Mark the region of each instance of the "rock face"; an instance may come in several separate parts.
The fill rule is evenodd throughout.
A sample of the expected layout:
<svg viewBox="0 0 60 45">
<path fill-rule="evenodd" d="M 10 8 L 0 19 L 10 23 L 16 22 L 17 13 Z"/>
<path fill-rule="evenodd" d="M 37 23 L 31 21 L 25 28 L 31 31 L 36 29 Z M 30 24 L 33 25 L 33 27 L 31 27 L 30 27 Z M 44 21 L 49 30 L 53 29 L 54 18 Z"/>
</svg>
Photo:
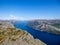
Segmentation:
<svg viewBox="0 0 60 45">
<path fill-rule="evenodd" d="M 0 30 L 0 45 L 46 45 L 46 44 L 39 40 L 38 39 L 34 39 L 33 36 L 32 36 L 28 33 L 25 31 L 20 30 L 22 29 L 9 28 L 2 28 L 4 29 Z"/>
<path fill-rule="evenodd" d="M 0 28 L 14 28 L 13 24 L 9 23 L 11 22 L 4 21 L 0 21 Z"/>
<path fill-rule="evenodd" d="M 28 21 L 27 26 L 36 30 L 43 31 L 50 33 L 56 34 L 60 34 L 60 27 L 59 27 L 60 25 L 55 26 L 57 25 L 55 24 L 60 24 L 59 22 L 60 22 L 59 20 L 55 21 L 56 20 L 50 21 L 52 20 L 48 21 L 50 20 L 46 21 L 48 20 L 34 20 L 32 21 Z M 59 28 L 57 28 L 58 26 Z M 53 27 L 53 25 L 54 25 L 54 26 Z"/>
<path fill-rule="evenodd" d="M 10 27 L 11 25 L 8 23 L 8 26 L 7 23 L 2 23 L 2 24 L 0 24 L 2 26 L 0 27 L 0 45 L 47 45 L 41 41 L 37 39 L 34 39 L 32 35 L 25 31 L 22 31 L 21 29 L 18 29 L 13 27 L 14 26 Z M 3 25 L 3 24 L 5 24 L 5 25 Z M 5 28 L 4 26 L 6 26 Z M 3 25 L 3 26 L 2 25 Z M 7 25 L 7 26 L 6 25 Z M 2 28 L 1 28 L 2 27 Z M 10 28 L 9 28 L 10 27 Z"/>
</svg>

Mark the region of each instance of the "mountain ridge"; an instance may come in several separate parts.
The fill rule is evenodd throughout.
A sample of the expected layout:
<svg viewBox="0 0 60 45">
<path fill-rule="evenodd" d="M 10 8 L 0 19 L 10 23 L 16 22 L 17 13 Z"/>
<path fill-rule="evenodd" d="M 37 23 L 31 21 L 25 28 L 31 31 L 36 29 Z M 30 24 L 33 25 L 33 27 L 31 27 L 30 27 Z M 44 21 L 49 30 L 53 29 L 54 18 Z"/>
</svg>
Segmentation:
<svg viewBox="0 0 60 45">
<path fill-rule="evenodd" d="M 56 34 L 60 34 L 60 27 L 59 23 L 60 25 L 60 20 L 30 20 L 32 21 L 27 21 L 27 25 L 25 25 L 36 30 L 43 31 L 50 33 Z M 56 27 L 56 25 L 57 25 L 57 26 Z"/>
</svg>

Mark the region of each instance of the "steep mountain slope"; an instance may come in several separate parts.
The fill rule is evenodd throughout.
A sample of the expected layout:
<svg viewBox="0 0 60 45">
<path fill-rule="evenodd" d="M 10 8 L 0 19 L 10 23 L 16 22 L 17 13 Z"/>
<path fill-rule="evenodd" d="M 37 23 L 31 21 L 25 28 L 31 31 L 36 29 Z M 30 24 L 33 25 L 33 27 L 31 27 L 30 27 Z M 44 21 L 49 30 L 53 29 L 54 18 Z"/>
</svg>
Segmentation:
<svg viewBox="0 0 60 45">
<path fill-rule="evenodd" d="M 22 31 L 22 29 L 18 29 L 13 27 L 13 25 L 9 22 L 10 23 L 5 22 L 1 22 L 3 23 L 0 23 L 0 45 L 47 45 L 41 41 L 37 39 L 34 39 L 32 35 L 25 31 Z M 5 25 L 4 26 L 4 24 L 5 24 Z M 6 26 L 7 25 L 9 26 Z"/>
<path fill-rule="evenodd" d="M 0 28 L 14 28 L 13 24 L 7 21 L 4 21 L 0 20 Z"/>
<path fill-rule="evenodd" d="M 32 36 L 28 33 L 25 31 L 20 30 L 22 29 L 10 28 L 2 28 L 4 29 L 0 30 L 0 45 L 47 45 L 45 44 L 41 41 L 37 39 L 34 39 L 33 36 Z"/>
<path fill-rule="evenodd" d="M 35 20 L 31 21 L 28 21 L 27 26 L 34 29 L 41 31 L 43 31 L 56 34 L 60 34 L 60 28 L 58 24 L 57 26 L 55 25 L 56 23 L 59 24 L 60 23 L 58 19 L 58 21 L 52 20 L 54 21 L 49 20 L 51 21 L 47 20 L 49 21 L 45 20 Z M 54 24 L 54 25 L 53 26 L 53 24 Z"/>
</svg>

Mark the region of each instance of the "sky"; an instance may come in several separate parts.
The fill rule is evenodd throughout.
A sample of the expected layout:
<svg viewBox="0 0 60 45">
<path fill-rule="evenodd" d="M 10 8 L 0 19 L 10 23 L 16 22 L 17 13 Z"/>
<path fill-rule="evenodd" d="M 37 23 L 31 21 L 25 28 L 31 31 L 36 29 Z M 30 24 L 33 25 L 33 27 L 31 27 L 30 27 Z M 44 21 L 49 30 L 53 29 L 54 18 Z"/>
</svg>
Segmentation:
<svg viewBox="0 0 60 45">
<path fill-rule="evenodd" d="M 11 19 L 20 20 L 26 20 L 39 19 L 60 19 L 60 0 L 0 0 L 0 19 L 2 19 L 6 20 L 7 18 L 7 20 Z"/>
</svg>

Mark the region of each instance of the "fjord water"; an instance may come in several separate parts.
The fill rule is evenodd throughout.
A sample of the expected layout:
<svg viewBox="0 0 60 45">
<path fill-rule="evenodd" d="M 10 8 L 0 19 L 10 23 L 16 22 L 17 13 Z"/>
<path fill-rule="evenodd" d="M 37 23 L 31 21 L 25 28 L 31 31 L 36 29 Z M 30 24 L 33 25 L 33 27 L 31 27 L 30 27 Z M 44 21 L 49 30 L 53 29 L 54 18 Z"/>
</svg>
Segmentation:
<svg viewBox="0 0 60 45">
<path fill-rule="evenodd" d="M 25 30 L 31 34 L 31 36 L 32 34 L 34 38 L 40 39 L 40 40 L 48 45 L 60 45 L 60 35 L 57 35 L 45 32 L 38 31 L 33 29 L 26 26 L 26 22 L 22 21 L 24 22 L 18 22 L 14 23 L 14 26 L 17 28 L 21 28 L 19 29 Z"/>
</svg>

